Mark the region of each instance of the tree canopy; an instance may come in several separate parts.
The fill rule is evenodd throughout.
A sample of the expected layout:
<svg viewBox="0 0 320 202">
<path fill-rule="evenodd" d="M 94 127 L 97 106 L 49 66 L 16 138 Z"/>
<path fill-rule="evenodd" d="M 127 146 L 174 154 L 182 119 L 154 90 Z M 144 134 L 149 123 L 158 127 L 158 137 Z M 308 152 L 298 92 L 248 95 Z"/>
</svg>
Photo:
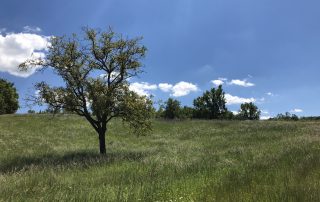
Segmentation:
<svg viewBox="0 0 320 202">
<path fill-rule="evenodd" d="M 245 103 L 241 104 L 240 108 L 240 112 L 239 112 L 238 116 L 240 119 L 249 120 L 259 120 L 260 116 L 260 111 L 256 105 L 254 103 L 250 102 L 251 103 Z"/>
<path fill-rule="evenodd" d="M 6 80 L 2 79 L 0 79 L 0 115 L 3 114 L 12 114 L 16 112 L 18 110 L 19 106 L 19 101 L 18 103 L 19 96 L 15 87 L 14 88 L 14 84 Z"/>
<path fill-rule="evenodd" d="M 168 119 L 172 119 L 179 118 L 180 114 L 180 102 L 177 100 L 170 98 L 165 102 L 165 108 L 163 114 L 164 112 L 164 118 Z"/>
<path fill-rule="evenodd" d="M 194 114 L 196 118 L 213 119 L 221 118 L 227 111 L 226 104 L 225 94 L 222 88 L 222 85 L 219 85 L 217 89 L 213 88 L 212 87 L 210 91 L 205 91 L 202 96 L 201 96 L 197 98 L 193 101 L 194 107 Z"/>
<path fill-rule="evenodd" d="M 35 86 L 39 93 L 38 97 L 34 97 L 35 102 L 39 104 L 45 103 L 54 109 L 61 109 L 75 113 L 86 118 L 98 134 L 100 145 L 100 153 L 106 153 L 105 140 L 105 135 L 107 131 L 107 123 L 115 117 L 121 117 L 124 122 L 128 123 L 136 134 L 143 134 L 151 129 L 152 103 L 148 97 L 139 95 L 129 90 L 129 86 L 127 79 L 136 76 L 142 72 L 141 67 L 142 65 L 141 60 L 145 57 L 146 47 L 140 44 L 141 38 L 128 39 L 110 29 L 104 31 L 88 28 L 83 28 L 83 35 L 79 36 L 75 34 L 69 37 L 55 37 L 51 38 L 50 45 L 45 58 L 29 59 L 19 66 L 23 70 L 36 66 L 44 68 L 52 68 L 57 75 L 63 79 L 65 86 L 53 87 L 45 82 L 37 83 Z"/>
</svg>

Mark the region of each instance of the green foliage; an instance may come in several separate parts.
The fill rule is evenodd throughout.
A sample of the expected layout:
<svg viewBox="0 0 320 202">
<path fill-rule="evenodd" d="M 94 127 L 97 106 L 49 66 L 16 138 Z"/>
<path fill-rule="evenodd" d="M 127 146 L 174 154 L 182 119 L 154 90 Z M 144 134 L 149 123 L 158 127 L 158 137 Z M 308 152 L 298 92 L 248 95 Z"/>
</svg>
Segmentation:
<svg viewBox="0 0 320 202">
<path fill-rule="evenodd" d="M 180 111 L 180 116 L 179 114 L 180 119 L 192 119 L 193 117 L 194 109 L 191 107 L 185 106 L 181 108 Z"/>
<path fill-rule="evenodd" d="M 233 113 L 233 112 L 227 110 L 224 114 L 223 113 L 222 119 L 227 120 L 232 120 L 236 119 L 236 117 Z"/>
<path fill-rule="evenodd" d="M 146 97 L 140 96 L 133 92 L 128 91 L 126 96 L 124 96 L 125 99 L 123 103 L 122 109 L 127 112 L 121 117 L 123 121 L 128 123 L 130 127 L 136 135 L 144 135 L 151 131 L 152 130 L 151 125 L 151 119 L 153 118 L 154 114 L 154 110 L 152 101 Z"/>
<path fill-rule="evenodd" d="M 35 110 L 34 110 L 31 109 L 26 112 L 29 114 L 35 114 L 36 113 Z"/>
<path fill-rule="evenodd" d="M 320 116 L 309 116 L 307 117 L 301 117 L 298 119 L 302 120 L 306 120 L 310 121 L 315 120 L 313 121 L 320 120 Z"/>
<path fill-rule="evenodd" d="M 154 102 L 154 104 L 158 106 L 158 110 L 155 109 L 155 118 L 164 118 L 164 114 L 165 104 L 161 99 L 159 100 Z"/>
<path fill-rule="evenodd" d="M 245 120 L 259 120 L 260 116 L 260 111 L 256 105 L 254 103 L 250 102 L 251 103 L 245 103 L 241 104 L 239 114 L 236 116 L 240 119 Z"/>
<path fill-rule="evenodd" d="M 225 94 L 222 88 L 221 84 L 217 89 L 213 88 L 209 91 L 204 92 L 204 94 L 193 101 L 194 108 L 194 114 L 195 118 L 206 119 L 214 119 L 223 118 L 223 116 L 227 111 L 226 105 Z"/>
<path fill-rule="evenodd" d="M 41 114 L 37 115 L 0 115 L 0 201 L 191 201 L 309 201 L 320 201 L 320 165 L 319 136 L 320 126 L 318 121 L 300 121 L 296 122 L 272 121 L 227 121 L 219 120 L 209 121 L 205 120 L 167 121 L 155 121 L 153 130 L 147 137 L 137 138 L 130 134 L 127 125 L 123 125 L 120 119 L 114 119 L 110 122 L 108 134 L 108 148 L 106 156 L 99 155 L 96 149 L 96 141 L 95 132 L 83 117 L 72 115 L 58 115 L 53 120 L 51 115 Z"/>
<path fill-rule="evenodd" d="M 175 119 L 180 117 L 180 102 L 177 100 L 170 98 L 165 102 L 165 108 L 163 114 L 164 114 L 164 118 L 169 119 Z"/>
<path fill-rule="evenodd" d="M 50 67 L 66 84 L 62 87 L 52 87 L 44 82 L 37 83 L 35 86 L 39 93 L 38 97 L 33 97 L 34 101 L 39 104 L 46 104 L 54 111 L 66 111 L 75 113 L 86 118 L 99 135 L 100 145 L 100 152 L 105 154 L 105 134 L 107 130 L 107 123 L 112 119 L 116 117 L 120 117 L 131 125 L 137 133 L 145 132 L 151 128 L 149 119 L 152 113 L 150 106 L 151 101 L 146 97 L 141 97 L 129 90 L 127 79 L 138 75 L 141 71 L 141 60 L 145 57 L 146 48 L 140 44 L 141 38 L 129 39 L 124 38 L 110 29 L 106 31 L 98 31 L 93 29 L 85 28 L 83 37 L 79 37 L 75 34 L 70 37 L 55 37 L 51 38 L 51 46 L 48 47 L 48 52 L 45 58 L 40 58 L 28 60 L 19 66 L 23 70 L 35 66 Z"/>
<path fill-rule="evenodd" d="M 160 106 L 158 110 L 156 111 L 155 118 L 164 118 L 164 106 Z"/>
<path fill-rule="evenodd" d="M 18 100 L 19 96 L 15 87 L 14 88 L 14 84 L 3 79 L 0 79 L 0 115 L 3 114 L 12 114 L 14 113 L 18 110 L 19 106 Z"/>
</svg>

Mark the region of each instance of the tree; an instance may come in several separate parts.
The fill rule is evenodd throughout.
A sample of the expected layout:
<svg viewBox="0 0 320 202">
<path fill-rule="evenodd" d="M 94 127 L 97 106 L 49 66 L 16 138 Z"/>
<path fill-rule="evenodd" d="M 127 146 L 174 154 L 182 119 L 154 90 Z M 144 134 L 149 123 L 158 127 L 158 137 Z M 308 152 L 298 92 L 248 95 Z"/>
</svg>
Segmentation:
<svg viewBox="0 0 320 202">
<path fill-rule="evenodd" d="M 225 112 L 226 113 L 227 112 L 225 96 L 224 97 L 225 94 L 222 88 L 222 85 L 219 85 L 217 89 L 213 88 L 209 91 L 204 92 L 203 95 L 197 98 L 193 101 L 194 109 L 195 107 L 195 112 L 194 116 L 197 118 L 209 119 L 213 119 L 222 118 Z"/>
<path fill-rule="evenodd" d="M 143 134 L 151 129 L 151 121 L 152 101 L 145 96 L 141 96 L 129 90 L 128 78 L 136 76 L 141 72 L 141 59 L 145 57 L 146 47 L 140 44 L 141 38 L 127 39 L 116 33 L 110 29 L 106 31 L 102 31 L 89 28 L 84 28 L 82 38 L 74 34 L 69 37 L 52 37 L 45 58 L 30 59 L 19 65 L 22 70 L 34 67 L 43 67 L 39 69 L 51 67 L 57 75 L 63 79 L 65 85 L 60 87 L 50 87 L 47 83 L 43 82 L 37 83 L 35 86 L 39 93 L 38 97 L 33 97 L 34 101 L 39 104 L 45 103 L 51 108 L 73 112 L 83 117 L 88 121 L 98 134 L 101 155 L 106 153 L 105 138 L 109 121 L 118 116 L 131 127 L 136 134 Z"/>
<path fill-rule="evenodd" d="M 233 112 L 227 110 L 223 115 L 223 119 L 229 120 L 233 120 L 237 118 L 236 117 L 233 113 Z"/>
<path fill-rule="evenodd" d="M 184 107 L 180 109 L 180 111 L 179 118 L 182 119 L 191 119 L 193 116 L 194 109 L 192 107 L 184 106 Z"/>
<path fill-rule="evenodd" d="M 180 112 L 180 102 L 177 100 L 170 98 L 165 102 L 165 108 L 163 114 L 164 114 L 164 118 L 168 119 L 172 119 L 179 118 Z"/>
<path fill-rule="evenodd" d="M 35 110 L 30 109 L 26 112 L 29 114 L 35 114 L 36 113 Z"/>
<path fill-rule="evenodd" d="M 239 118 L 245 120 L 259 120 L 261 111 L 257 109 L 259 108 L 253 103 L 251 102 L 249 103 L 245 103 L 241 104 L 240 109 L 240 111 L 238 115 Z"/>
<path fill-rule="evenodd" d="M 6 80 L 2 79 L 0 79 L 0 115 L 3 114 L 12 114 L 16 112 L 18 110 L 19 106 L 19 101 L 18 103 L 19 96 L 15 87 L 14 88 L 14 84 Z"/>
</svg>

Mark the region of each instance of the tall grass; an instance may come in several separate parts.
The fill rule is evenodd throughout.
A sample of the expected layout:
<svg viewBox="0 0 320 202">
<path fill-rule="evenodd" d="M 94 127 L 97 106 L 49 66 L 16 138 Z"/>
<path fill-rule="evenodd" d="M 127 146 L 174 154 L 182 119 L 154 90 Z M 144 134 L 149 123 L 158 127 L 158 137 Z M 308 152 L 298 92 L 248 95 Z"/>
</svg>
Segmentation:
<svg viewBox="0 0 320 202">
<path fill-rule="evenodd" d="M 7 115 L 0 117 L 0 201 L 320 201 L 320 122 L 292 122 L 258 121 L 239 122 L 235 121 L 185 121 L 177 122 L 155 121 L 152 133 L 144 138 L 131 135 L 130 131 L 118 121 L 111 122 L 107 137 L 107 156 L 98 155 L 98 137 L 86 121 L 78 117 L 65 115 L 54 117 L 46 115 Z"/>
</svg>

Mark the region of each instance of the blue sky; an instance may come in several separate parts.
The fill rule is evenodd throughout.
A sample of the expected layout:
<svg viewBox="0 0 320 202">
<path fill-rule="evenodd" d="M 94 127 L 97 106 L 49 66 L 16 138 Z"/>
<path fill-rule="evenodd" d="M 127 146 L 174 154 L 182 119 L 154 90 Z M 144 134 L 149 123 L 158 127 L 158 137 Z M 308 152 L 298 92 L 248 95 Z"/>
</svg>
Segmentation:
<svg viewBox="0 0 320 202">
<path fill-rule="evenodd" d="M 298 116 L 320 115 L 320 109 L 317 104 L 320 97 L 320 83 L 318 78 L 320 71 L 320 22 L 319 1 L 311 0 L 306 1 L 284 0 L 280 1 L 272 0 L 164 0 L 107 0 L 85 1 L 76 0 L 60 1 L 47 1 L 43 0 L 33 1 L 2 0 L 0 10 L 0 77 L 7 79 L 15 83 L 19 91 L 22 108 L 18 111 L 22 113 L 29 109 L 24 106 L 23 99 L 27 93 L 35 93 L 32 87 L 35 82 L 44 80 L 55 85 L 59 85 L 60 80 L 48 70 L 42 73 L 38 72 L 26 77 L 21 77 L 14 69 L 14 64 L 28 54 L 41 51 L 42 44 L 41 40 L 48 36 L 69 34 L 75 32 L 79 32 L 83 26 L 102 28 L 113 27 L 114 30 L 130 37 L 143 36 L 143 44 L 149 49 L 144 62 L 146 73 L 142 74 L 139 79 L 132 80 L 135 89 L 154 95 L 156 100 L 160 99 L 164 100 L 171 96 L 181 101 L 183 105 L 192 105 L 192 100 L 215 85 L 213 83 L 222 82 L 229 99 L 228 109 L 235 111 L 239 109 L 239 101 L 254 100 L 266 117 L 293 110 Z M 15 58 L 8 62 L 8 58 Z"/>
</svg>

